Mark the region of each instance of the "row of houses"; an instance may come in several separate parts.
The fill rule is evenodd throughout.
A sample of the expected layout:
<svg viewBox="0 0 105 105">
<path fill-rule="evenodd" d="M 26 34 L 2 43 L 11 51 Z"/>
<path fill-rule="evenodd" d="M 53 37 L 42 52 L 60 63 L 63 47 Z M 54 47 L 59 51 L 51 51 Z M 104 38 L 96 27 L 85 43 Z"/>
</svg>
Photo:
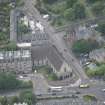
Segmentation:
<svg viewBox="0 0 105 105">
<path fill-rule="evenodd" d="M 71 43 L 72 43 L 78 40 L 85 39 L 86 40 L 92 38 L 90 39 L 97 40 L 98 42 L 103 41 L 102 37 L 98 37 L 100 36 L 97 34 L 100 34 L 96 32 L 95 29 L 91 28 L 88 27 L 88 29 L 85 25 L 83 26 L 80 25 L 78 26 L 79 25 L 71 27 L 68 31 L 67 29 L 67 35 L 65 39 Z M 97 37 L 97 35 L 98 35 L 98 36 Z"/>
<path fill-rule="evenodd" d="M 21 73 L 30 73 L 32 70 L 31 53 L 29 50 L 18 50 L 16 51 L 0 51 L 0 71 L 4 72 L 8 72 Z"/>
</svg>

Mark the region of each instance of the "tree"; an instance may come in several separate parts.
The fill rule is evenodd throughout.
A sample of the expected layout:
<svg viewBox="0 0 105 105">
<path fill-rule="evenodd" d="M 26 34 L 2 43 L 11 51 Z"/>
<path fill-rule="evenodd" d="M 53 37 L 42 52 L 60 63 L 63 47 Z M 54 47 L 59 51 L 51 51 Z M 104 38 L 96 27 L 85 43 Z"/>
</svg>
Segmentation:
<svg viewBox="0 0 105 105">
<path fill-rule="evenodd" d="M 97 28 L 95 29 L 98 31 L 103 35 L 105 36 L 105 23 L 103 22 L 104 23 L 99 23 Z"/>
<path fill-rule="evenodd" d="M 88 4 L 89 3 L 96 3 L 97 1 L 101 1 L 101 2 L 105 0 L 86 0 Z"/>
<path fill-rule="evenodd" d="M 57 1 L 58 0 L 43 0 L 44 3 L 51 4 Z"/>
<path fill-rule="evenodd" d="M 89 69 L 87 70 L 86 71 L 87 75 L 91 77 L 104 77 L 105 73 L 105 65 L 103 64 L 101 65 L 94 70 Z"/>
<path fill-rule="evenodd" d="M 10 105 L 13 105 L 15 103 L 19 103 L 19 97 L 15 96 L 14 96 L 12 97 L 11 97 L 10 101 Z"/>
<path fill-rule="evenodd" d="M 72 8 L 68 8 L 70 9 L 66 9 L 64 12 L 64 18 L 66 18 L 66 20 L 74 20 L 74 12 Z"/>
<path fill-rule="evenodd" d="M 77 3 L 73 6 L 75 19 L 82 19 L 86 18 L 86 13 L 84 5 L 79 3 Z"/>
<path fill-rule="evenodd" d="M 37 99 L 36 101 L 36 96 L 30 91 L 25 91 L 21 93 L 19 97 L 21 102 L 25 102 L 29 104 L 27 105 L 32 105 L 36 103 Z"/>
<path fill-rule="evenodd" d="M 8 105 L 8 102 L 7 97 L 0 97 L 0 101 L 1 105 Z"/>
<path fill-rule="evenodd" d="M 83 40 L 79 40 L 74 43 L 72 47 L 73 52 L 75 52 L 77 54 L 84 53 L 88 53 L 94 49 L 99 47 L 99 45 L 96 41 L 92 40 L 85 40 L 81 39 Z"/>
<path fill-rule="evenodd" d="M 67 9 L 68 8 L 74 7 L 72 6 L 79 0 L 66 0 Z"/>
<path fill-rule="evenodd" d="M 17 48 L 16 42 L 12 41 L 13 42 L 9 42 L 4 49 L 9 51 L 14 50 L 18 49 Z"/>
<path fill-rule="evenodd" d="M 9 73 L 10 74 L 0 73 L 0 90 L 5 90 L 14 89 L 19 87 L 21 83 L 21 81 L 17 80 L 15 76 L 14 75 Z"/>
<path fill-rule="evenodd" d="M 99 1 L 99 2 L 94 3 L 92 7 L 92 9 L 93 13 L 97 16 L 98 15 L 103 15 L 103 11 L 105 7 L 104 3 L 103 3 Z"/>
</svg>

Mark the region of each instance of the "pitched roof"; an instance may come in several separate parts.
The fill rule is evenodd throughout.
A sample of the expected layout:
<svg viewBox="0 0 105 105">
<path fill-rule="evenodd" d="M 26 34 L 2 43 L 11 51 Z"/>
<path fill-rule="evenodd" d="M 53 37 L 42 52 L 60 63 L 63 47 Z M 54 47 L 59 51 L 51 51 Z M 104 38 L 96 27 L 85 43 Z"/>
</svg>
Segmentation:
<svg viewBox="0 0 105 105">
<path fill-rule="evenodd" d="M 55 68 L 55 69 L 59 71 L 63 63 L 63 58 L 62 57 L 55 47 L 51 45 L 39 45 L 41 46 L 36 46 L 32 47 L 32 59 L 35 60 L 40 60 L 47 57 L 48 59 Z"/>
</svg>

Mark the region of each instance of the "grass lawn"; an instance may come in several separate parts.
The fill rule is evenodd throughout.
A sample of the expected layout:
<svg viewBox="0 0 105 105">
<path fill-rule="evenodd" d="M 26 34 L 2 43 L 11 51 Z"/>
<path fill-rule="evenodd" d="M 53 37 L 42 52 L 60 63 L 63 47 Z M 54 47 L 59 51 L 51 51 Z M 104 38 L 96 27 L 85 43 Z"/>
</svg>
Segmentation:
<svg viewBox="0 0 105 105">
<path fill-rule="evenodd" d="M 46 79 L 53 81 L 58 80 L 57 76 L 56 75 L 53 71 L 51 67 L 47 66 L 42 66 L 34 68 L 38 71 L 36 72 L 43 74 Z"/>
<path fill-rule="evenodd" d="M 83 98 L 85 101 L 97 101 L 96 97 L 93 95 L 84 95 Z"/>
</svg>

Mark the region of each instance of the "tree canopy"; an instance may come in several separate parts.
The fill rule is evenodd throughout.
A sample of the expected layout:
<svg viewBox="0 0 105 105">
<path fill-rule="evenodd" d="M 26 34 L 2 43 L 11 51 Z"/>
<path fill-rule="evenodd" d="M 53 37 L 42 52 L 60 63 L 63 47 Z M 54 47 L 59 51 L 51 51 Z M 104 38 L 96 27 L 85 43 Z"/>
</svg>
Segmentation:
<svg viewBox="0 0 105 105">
<path fill-rule="evenodd" d="M 58 0 L 43 0 L 44 3 L 52 4 L 53 3 L 57 1 Z"/>
<path fill-rule="evenodd" d="M 91 77 L 105 77 L 105 64 L 102 64 L 102 65 L 98 67 L 94 70 L 89 70 L 91 69 L 86 70 L 87 75 Z"/>
<path fill-rule="evenodd" d="M 37 101 L 35 95 L 30 91 L 25 91 L 21 93 L 19 97 L 21 102 L 25 102 L 29 104 L 27 105 L 34 105 L 36 102 Z"/>
<path fill-rule="evenodd" d="M 104 23 L 99 23 L 97 28 L 95 29 L 98 31 L 103 35 L 105 36 L 105 23 L 103 22 Z"/>
<path fill-rule="evenodd" d="M 66 0 L 67 9 L 68 8 L 73 7 L 73 5 L 79 0 Z"/>
<path fill-rule="evenodd" d="M 84 19 L 86 17 L 86 13 L 84 5 L 80 3 L 76 3 L 73 8 L 74 10 L 75 19 Z"/>
<path fill-rule="evenodd" d="M 92 7 L 92 10 L 93 12 L 96 16 L 103 15 L 103 11 L 105 7 L 105 4 L 99 1 L 99 2 L 94 3 Z"/>
<path fill-rule="evenodd" d="M 89 3 L 95 3 L 99 1 L 101 1 L 101 2 L 105 0 L 85 0 Z"/>
<path fill-rule="evenodd" d="M 74 12 L 72 8 L 68 8 L 70 9 L 66 9 L 64 12 L 64 17 L 68 20 L 74 20 L 74 16 L 75 18 L 74 13 Z"/>
<path fill-rule="evenodd" d="M 85 40 L 81 39 L 83 40 L 79 40 L 74 43 L 72 47 L 73 52 L 78 53 L 76 54 L 84 53 L 88 53 L 94 49 L 99 47 L 98 43 L 96 41 L 92 40 Z"/>
<path fill-rule="evenodd" d="M 8 74 L 2 73 L 0 73 L 0 90 L 5 90 L 14 89 L 19 87 L 21 83 L 19 80 L 17 80 L 15 76 L 9 73 Z"/>
</svg>

